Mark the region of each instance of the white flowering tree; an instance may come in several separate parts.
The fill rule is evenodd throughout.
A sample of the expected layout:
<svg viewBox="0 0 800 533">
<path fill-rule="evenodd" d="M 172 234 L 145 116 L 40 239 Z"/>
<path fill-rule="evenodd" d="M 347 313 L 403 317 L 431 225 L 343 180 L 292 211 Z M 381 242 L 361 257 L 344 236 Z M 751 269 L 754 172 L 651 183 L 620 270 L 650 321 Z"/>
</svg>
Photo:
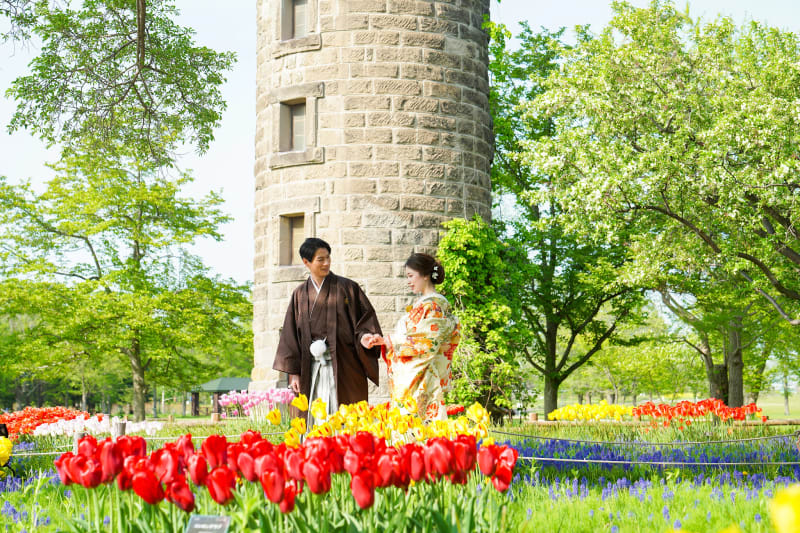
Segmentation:
<svg viewBox="0 0 800 533">
<path fill-rule="evenodd" d="M 648 9 L 638 9 L 625 2 L 613 3 L 615 15 L 606 30 L 562 53 L 563 65 L 544 82 L 546 90 L 528 106 L 531 116 L 553 120 L 556 134 L 529 143 L 523 160 L 557 179 L 558 198 L 569 215 L 571 227 L 582 228 L 612 242 L 624 232 L 634 259 L 627 273 L 633 279 L 658 279 L 673 273 L 704 274 L 744 285 L 761 296 L 789 324 L 800 327 L 800 207 L 800 151 L 800 42 L 797 36 L 754 22 L 739 28 L 727 17 L 702 24 L 674 8 L 671 2 L 654 0 Z"/>
</svg>

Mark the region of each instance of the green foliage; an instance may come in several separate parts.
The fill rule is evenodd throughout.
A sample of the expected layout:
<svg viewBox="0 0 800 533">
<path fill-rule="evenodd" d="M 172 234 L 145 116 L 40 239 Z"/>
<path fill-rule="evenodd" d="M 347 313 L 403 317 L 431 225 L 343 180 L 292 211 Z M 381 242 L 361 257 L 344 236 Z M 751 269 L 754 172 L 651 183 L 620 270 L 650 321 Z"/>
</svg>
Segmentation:
<svg viewBox="0 0 800 533">
<path fill-rule="evenodd" d="M 153 165 L 130 159 L 123 166 L 103 154 L 71 155 L 55 168 L 59 173 L 41 194 L 35 194 L 29 185 L 11 186 L 0 180 L 0 240 L 3 244 L 1 275 L 7 278 L 0 293 L 0 308 L 9 316 L 30 316 L 33 326 L 16 334 L 16 352 L 34 373 L 73 372 L 88 366 L 108 371 L 122 359 L 133 375 L 134 401 L 137 417 L 144 416 L 145 375 L 157 383 L 185 390 L 222 370 L 219 353 L 236 353 L 240 368 L 252 357 L 251 346 L 249 287 L 210 276 L 198 258 L 186 252 L 185 246 L 204 236 L 219 238 L 217 227 L 227 219 L 218 211 L 219 198 L 213 194 L 201 201 L 182 198 L 179 189 L 191 180 L 187 174 L 171 180 Z"/>
<path fill-rule="evenodd" d="M 638 9 L 625 2 L 613 2 L 614 19 L 600 34 L 569 49 L 560 47 L 564 63 L 543 82 L 544 92 L 528 105 L 529 116 L 553 121 L 557 132 L 527 145 L 521 161 L 553 176 L 559 200 L 570 216 L 570 227 L 612 241 L 623 231 L 627 231 L 633 260 L 627 276 L 648 280 L 667 260 L 682 272 L 725 271 L 727 279 L 744 279 L 786 319 L 798 326 L 800 294 L 796 269 L 800 266 L 797 198 L 800 161 L 797 157 L 800 37 L 753 21 L 739 29 L 727 16 L 702 25 L 676 9 L 670 1 L 653 0 L 647 9 Z"/>
<path fill-rule="evenodd" d="M 450 400 L 465 405 L 478 401 L 495 417 L 509 411 L 515 400 L 524 402 L 535 394 L 528 390 L 525 381 L 525 373 L 520 371 L 517 350 L 528 342 L 518 314 L 519 307 L 516 302 L 520 281 L 517 272 L 520 262 L 518 255 L 502 243 L 491 226 L 477 216 L 473 220 L 455 219 L 445 223 L 446 232 L 439 243 L 438 256 L 447 273 L 442 289 L 450 295 L 462 325 L 462 341 L 453 360 L 454 380 L 453 389 L 449 395 Z"/>
<path fill-rule="evenodd" d="M 514 50 L 509 49 L 510 33 L 504 26 L 489 23 L 491 85 L 490 104 L 495 125 L 496 153 L 492 171 L 493 186 L 502 210 L 501 222 L 495 224 L 496 235 L 513 254 L 514 259 L 509 266 L 509 281 L 514 290 L 512 308 L 517 315 L 509 318 L 514 325 L 528 332 L 519 336 L 515 351 L 518 367 L 529 366 L 544 377 L 545 412 L 556 408 L 558 387 L 573 372 L 599 351 L 607 340 L 613 340 L 618 323 L 636 318 L 636 309 L 642 299 L 639 287 L 621 275 L 621 269 L 627 260 L 626 232 L 621 231 L 611 239 L 599 241 L 579 232 L 565 230 L 562 222 L 563 208 L 552 189 L 554 178 L 525 159 L 526 146 L 535 141 L 557 135 L 557 124 L 545 116 L 539 117 L 526 113 L 526 104 L 544 91 L 546 78 L 559 67 L 560 58 L 566 48 L 559 40 L 563 31 L 534 34 L 526 24 L 518 37 L 519 47 Z"/>
<path fill-rule="evenodd" d="M 10 17 L 12 31 L 7 37 L 35 36 L 42 44 L 41 53 L 30 62 L 31 73 L 15 80 L 6 94 L 17 101 L 17 109 L 8 130 L 29 129 L 48 143 L 74 151 L 90 142 L 95 149 L 124 146 L 139 159 L 149 158 L 161 165 L 173 164 L 175 151 L 186 144 L 195 145 L 200 152 L 207 149 L 225 106 L 219 88 L 224 81 L 223 72 L 231 67 L 235 58 L 233 53 L 219 53 L 193 43 L 193 30 L 179 26 L 173 20 L 179 13 L 170 0 L 125 1 L 109 0 L 88 0 L 75 5 L 62 2 L 11 0 L 2 12 Z"/>
</svg>

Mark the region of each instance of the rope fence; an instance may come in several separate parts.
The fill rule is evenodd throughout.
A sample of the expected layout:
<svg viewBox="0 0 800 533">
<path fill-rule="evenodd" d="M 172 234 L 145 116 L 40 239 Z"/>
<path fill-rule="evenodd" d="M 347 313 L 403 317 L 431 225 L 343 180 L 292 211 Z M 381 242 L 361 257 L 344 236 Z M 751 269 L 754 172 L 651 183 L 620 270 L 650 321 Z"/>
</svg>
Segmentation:
<svg viewBox="0 0 800 533">
<path fill-rule="evenodd" d="M 770 440 L 776 440 L 789 438 L 800 439 L 800 431 L 779 435 L 722 440 L 692 441 L 677 441 L 669 443 L 641 441 L 602 441 L 573 439 L 516 433 L 498 430 L 490 429 L 491 433 L 537 440 L 548 440 L 584 444 L 593 444 L 615 446 L 667 447 L 678 447 L 698 445 L 706 445 L 735 443 Z"/>
</svg>

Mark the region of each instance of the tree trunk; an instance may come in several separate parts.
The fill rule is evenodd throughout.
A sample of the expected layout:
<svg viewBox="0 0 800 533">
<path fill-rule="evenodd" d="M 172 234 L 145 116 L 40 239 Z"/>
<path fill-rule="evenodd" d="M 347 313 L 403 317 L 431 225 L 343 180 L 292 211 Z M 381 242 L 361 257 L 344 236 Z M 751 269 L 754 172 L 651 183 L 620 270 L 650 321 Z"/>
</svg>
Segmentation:
<svg viewBox="0 0 800 533">
<path fill-rule="evenodd" d="M 156 418 L 158 417 L 158 407 L 157 388 L 155 384 L 152 385 L 153 393 L 152 397 L 153 403 L 153 417 Z"/>
<path fill-rule="evenodd" d="M 556 378 L 547 375 L 545 376 L 544 397 L 544 414 L 546 421 L 550 412 L 551 412 L 558 408 L 558 389 L 560 385 L 560 381 Z"/>
<path fill-rule="evenodd" d="M 142 421 L 145 419 L 145 384 L 144 367 L 141 360 L 141 348 L 138 339 L 133 339 L 130 348 L 125 350 L 131 364 L 133 389 L 132 394 L 134 421 Z"/>
<path fill-rule="evenodd" d="M 730 321 L 728 332 L 728 344 L 726 356 L 726 361 L 728 373 L 728 388 L 729 402 L 725 403 L 731 407 L 740 407 L 744 405 L 743 370 L 744 365 L 743 360 L 743 352 L 741 340 L 742 328 L 742 318 L 739 316 Z"/>
<path fill-rule="evenodd" d="M 81 379 L 81 410 L 87 413 L 87 389 L 86 385 L 85 374 L 82 374 Z"/>
<path fill-rule="evenodd" d="M 707 375 L 709 382 L 709 397 L 720 399 L 727 405 L 729 400 L 728 391 L 728 386 L 729 382 L 728 378 L 726 365 L 722 364 L 713 364 L 710 370 L 707 367 Z"/>
<path fill-rule="evenodd" d="M 784 414 L 788 416 L 790 414 L 789 401 L 789 395 L 790 397 L 789 389 L 788 378 L 786 373 L 784 373 L 783 378 L 783 385 L 784 407 Z"/>
<path fill-rule="evenodd" d="M 578 404 L 583 404 L 584 394 L 582 393 L 577 393 L 577 398 Z"/>
</svg>

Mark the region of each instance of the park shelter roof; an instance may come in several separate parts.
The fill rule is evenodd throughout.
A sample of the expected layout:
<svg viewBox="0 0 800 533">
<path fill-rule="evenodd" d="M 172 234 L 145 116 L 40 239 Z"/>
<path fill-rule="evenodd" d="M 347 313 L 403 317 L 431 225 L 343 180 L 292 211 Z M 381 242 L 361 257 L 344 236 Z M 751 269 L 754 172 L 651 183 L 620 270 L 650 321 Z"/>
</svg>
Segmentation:
<svg viewBox="0 0 800 533">
<path fill-rule="evenodd" d="M 218 392 L 228 392 L 236 390 L 247 390 L 250 382 L 250 378 L 228 377 L 222 377 L 207 382 L 194 389 L 200 392 L 209 392 L 213 393 Z"/>
</svg>

